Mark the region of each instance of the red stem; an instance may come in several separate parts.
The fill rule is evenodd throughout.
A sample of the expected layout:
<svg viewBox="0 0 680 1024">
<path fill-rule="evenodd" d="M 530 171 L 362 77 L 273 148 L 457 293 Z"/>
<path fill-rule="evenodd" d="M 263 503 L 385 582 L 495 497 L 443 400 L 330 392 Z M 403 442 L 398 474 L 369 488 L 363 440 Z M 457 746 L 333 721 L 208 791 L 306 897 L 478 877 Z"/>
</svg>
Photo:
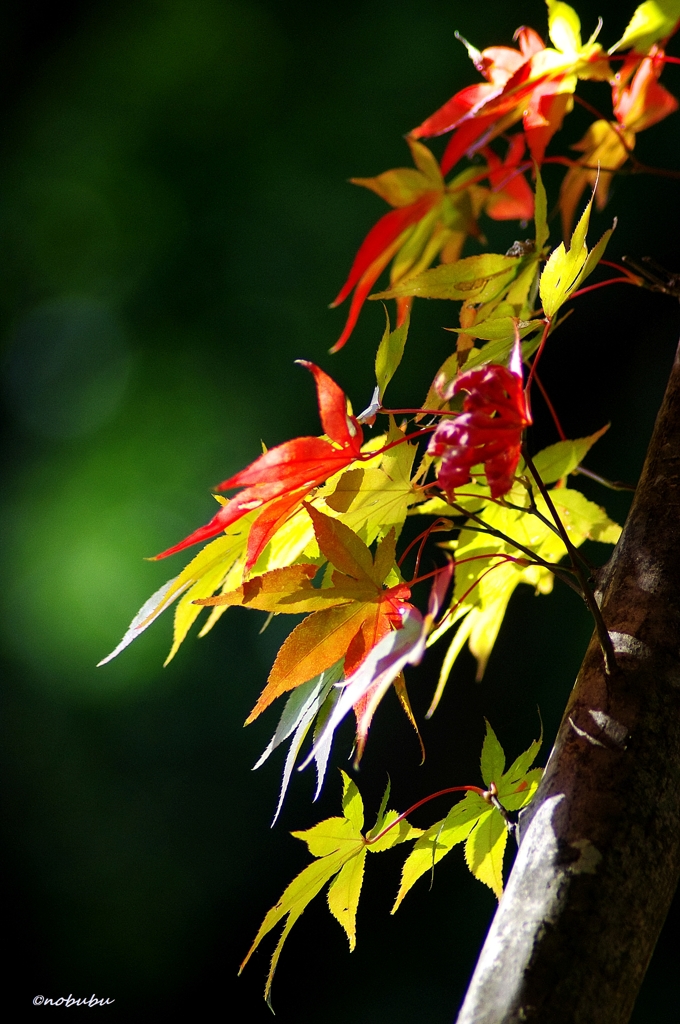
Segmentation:
<svg viewBox="0 0 680 1024">
<path fill-rule="evenodd" d="M 365 845 L 369 846 L 375 843 L 410 814 L 423 805 L 437 797 L 455 792 L 459 792 L 468 791 L 477 793 L 481 797 L 485 799 L 486 791 L 480 787 L 474 786 L 457 786 L 440 790 L 424 798 L 417 802 L 400 815 L 376 836 L 370 839 L 365 839 Z"/>
<path fill-rule="evenodd" d="M 401 568 L 403 562 L 410 551 L 419 541 L 427 539 L 428 535 L 434 530 L 437 525 L 447 521 L 440 517 L 435 520 L 431 525 L 414 539 L 410 543 L 404 551 L 397 563 L 398 567 Z"/>
<path fill-rule="evenodd" d="M 541 356 L 547 340 L 549 330 L 552 322 L 550 318 L 546 318 L 543 334 L 538 349 L 534 358 L 530 372 L 525 389 L 525 395 L 530 412 L 530 390 L 532 382 L 536 372 L 537 366 Z"/>
<path fill-rule="evenodd" d="M 574 299 L 593 291 L 605 286 L 622 283 L 626 284 L 639 286 L 636 282 L 630 279 L 627 275 L 626 277 L 622 277 L 610 279 L 587 286 L 574 292 L 569 296 L 569 300 Z"/>
<path fill-rule="evenodd" d="M 551 400 L 537 373 L 535 373 L 534 376 L 536 383 L 543 398 L 548 408 L 561 440 L 566 440 L 566 436 Z"/>
</svg>

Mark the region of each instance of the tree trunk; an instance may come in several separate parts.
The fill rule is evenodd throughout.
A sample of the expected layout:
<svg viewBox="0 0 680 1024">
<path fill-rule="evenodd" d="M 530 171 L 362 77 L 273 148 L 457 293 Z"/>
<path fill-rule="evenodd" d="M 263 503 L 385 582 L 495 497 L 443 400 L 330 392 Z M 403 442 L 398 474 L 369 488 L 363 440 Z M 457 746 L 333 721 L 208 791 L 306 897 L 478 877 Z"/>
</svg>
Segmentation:
<svg viewBox="0 0 680 1024">
<path fill-rule="evenodd" d="M 608 678 L 597 638 L 592 639 L 573 690 L 537 796 L 522 818 L 520 847 L 508 885 L 490 929 L 458 1019 L 459 1024 L 503 1024 L 520 1021 L 541 1024 L 622 1024 L 628 1019 L 680 876 L 680 351 L 679 347 L 630 514 L 611 560 L 600 573 L 597 596 L 616 654 L 618 670 Z"/>
</svg>

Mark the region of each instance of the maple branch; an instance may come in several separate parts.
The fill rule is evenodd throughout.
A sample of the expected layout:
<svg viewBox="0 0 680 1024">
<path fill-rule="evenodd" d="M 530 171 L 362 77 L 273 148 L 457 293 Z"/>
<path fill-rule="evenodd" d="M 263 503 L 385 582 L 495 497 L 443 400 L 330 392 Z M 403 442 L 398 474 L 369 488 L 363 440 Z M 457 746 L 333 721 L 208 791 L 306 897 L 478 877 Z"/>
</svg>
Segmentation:
<svg viewBox="0 0 680 1024">
<path fill-rule="evenodd" d="M 611 676 L 617 671 L 617 666 L 614 648 L 597 601 L 583 568 L 581 557 L 577 549 L 573 544 L 563 523 L 555 507 L 550 494 L 527 451 L 523 445 L 523 454 L 525 461 L 548 508 L 568 552 L 574 569 L 581 585 L 582 595 L 594 619 L 597 633 L 602 650 L 607 674 Z"/>
<path fill-rule="evenodd" d="M 679 348 L 629 517 L 610 561 L 600 575 L 598 593 L 621 668 L 615 677 L 606 676 L 599 651 L 599 637 L 593 636 L 563 718 L 545 773 L 533 803 L 520 816 L 519 852 L 504 895 L 490 929 L 458 1019 L 458 1024 L 512 1024 L 522 1019 L 537 1024 L 626 1024 L 680 876 L 680 551 L 676 526 L 680 515 L 680 352 Z"/>
<path fill-rule="evenodd" d="M 604 477 L 581 465 L 579 465 L 571 471 L 575 475 L 583 475 L 599 483 L 609 489 L 616 491 L 624 491 L 635 492 L 638 485 L 633 485 L 620 481 L 611 481 Z"/>
<path fill-rule="evenodd" d="M 454 503 L 452 506 L 455 510 L 476 522 L 480 526 L 476 528 L 476 532 L 483 532 L 495 537 L 507 543 L 528 555 L 532 563 L 547 569 L 554 575 L 565 583 L 578 594 L 582 596 L 582 588 L 567 576 L 563 574 L 569 570 L 542 559 L 532 550 L 487 523 L 478 515 L 462 508 Z M 465 529 L 475 529 L 474 527 L 469 527 L 466 522 Z"/>
</svg>

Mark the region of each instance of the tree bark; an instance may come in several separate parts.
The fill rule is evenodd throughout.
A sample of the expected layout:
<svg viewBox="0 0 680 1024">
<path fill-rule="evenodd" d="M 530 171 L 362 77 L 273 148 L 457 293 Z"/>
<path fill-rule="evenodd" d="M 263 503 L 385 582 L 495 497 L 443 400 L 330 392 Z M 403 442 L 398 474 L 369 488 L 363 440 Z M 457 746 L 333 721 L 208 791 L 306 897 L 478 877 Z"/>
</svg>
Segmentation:
<svg viewBox="0 0 680 1024">
<path fill-rule="evenodd" d="M 616 653 L 617 671 L 607 677 L 599 644 L 593 636 L 574 687 L 536 798 L 520 821 L 520 846 L 510 879 L 489 932 L 458 1019 L 458 1024 L 503 1024 L 522 1021 L 543 1024 L 622 1024 L 628 1020 L 680 876 L 680 351 L 679 347 L 630 513 L 611 560 L 599 574 L 597 598 Z"/>
</svg>

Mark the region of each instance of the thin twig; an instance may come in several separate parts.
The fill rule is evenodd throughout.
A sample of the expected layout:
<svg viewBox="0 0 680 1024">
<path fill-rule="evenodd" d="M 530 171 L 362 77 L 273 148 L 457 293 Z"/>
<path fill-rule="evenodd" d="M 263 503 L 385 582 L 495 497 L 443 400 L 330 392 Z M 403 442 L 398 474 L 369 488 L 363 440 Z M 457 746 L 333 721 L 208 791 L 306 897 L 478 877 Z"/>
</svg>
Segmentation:
<svg viewBox="0 0 680 1024">
<path fill-rule="evenodd" d="M 632 485 L 621 481 L 611 481 L 592 471 L 581 465 L 570 471 L 575 475 L 583 475 L 614 491 L 624 491 L 635 492 L 637 488 L 636 485 Z"/>
</svg>

